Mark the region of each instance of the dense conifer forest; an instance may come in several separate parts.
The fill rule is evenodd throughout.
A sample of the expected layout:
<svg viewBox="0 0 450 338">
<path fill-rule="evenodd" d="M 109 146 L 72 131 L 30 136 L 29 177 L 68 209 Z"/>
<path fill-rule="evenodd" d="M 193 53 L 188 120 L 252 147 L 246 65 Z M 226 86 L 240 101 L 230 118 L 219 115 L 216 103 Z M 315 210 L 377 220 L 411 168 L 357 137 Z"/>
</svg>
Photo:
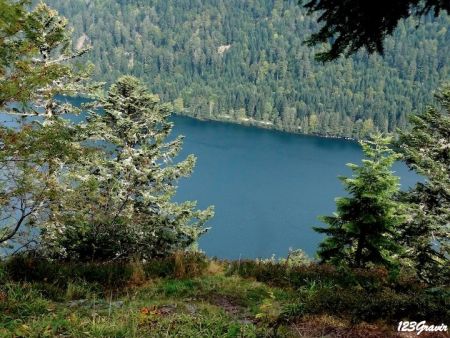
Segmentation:
<svg viewBox="0 0 450 338">
<path fill-rule="evenodd" d="M 228 120 L 302 133 L 362 138 L 374 131 L 394 132 L 407 126 L 407 114 L 421 111 L 432 101 L 430 93 L 449 77 L 450 71 L 450 17 L 443 13 L 436 19 L 431 16 L 401 21 L 394 34 L 385 40 L 385 56 L 369 55 L 362 51 L 347 60 L 343 58 L 325 65 L 314 60 L 314 55 L 322 50 L 304 45 L 305 40 L 320 27 L 315 16 L 310 16 L 293 0 L 194 0 L 172 1 L 161 0 L 143 1 L 60 1 L 52 0 L 48 3 L 68 17 L 75 30 L 75 46 L 93 44 L 93 51 L 84 57 L 95 64 L 95 78 L 111 82 L 121 74 L 131 74 L 144 80 L 152 92 L 157 93 L 164 102 L 172 102 L 178 112 L 199 118 Z"/>
</svg>

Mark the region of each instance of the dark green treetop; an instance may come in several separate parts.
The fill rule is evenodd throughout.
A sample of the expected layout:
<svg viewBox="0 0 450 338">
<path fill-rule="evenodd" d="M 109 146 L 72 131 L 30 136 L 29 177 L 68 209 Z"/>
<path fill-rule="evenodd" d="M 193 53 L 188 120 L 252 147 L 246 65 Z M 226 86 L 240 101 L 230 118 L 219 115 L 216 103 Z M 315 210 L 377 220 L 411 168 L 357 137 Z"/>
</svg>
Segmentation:
<svg viewBox="0 0 450 338">
<path fill-rule="evenodd" d="M 309 38 L 308 43 L 314 45 L 331 41 L 331 47 L 328 51 L 318 54 L 317 58 L 322 61 L 328 61 L 336 59 L 342 54 L 353 54 L 363 47 L 370 53 L 376 52 L 383 53 L 383 40 L 387 35 L 391 35 L 401 19 L 407 18 L 412 15 L 420 16 L 433 11 L 436 16 L 443 10 L 450 12 L 450 1 L 444 0 L 389 0 L 375 1 L 353 0 L 310 0 L 304 6 L 312 13 L 319 12 L 318 22 L 325 23 L 320 30 Z M 301 5 L 305 0 L 299 0 Z"/>
</svg>

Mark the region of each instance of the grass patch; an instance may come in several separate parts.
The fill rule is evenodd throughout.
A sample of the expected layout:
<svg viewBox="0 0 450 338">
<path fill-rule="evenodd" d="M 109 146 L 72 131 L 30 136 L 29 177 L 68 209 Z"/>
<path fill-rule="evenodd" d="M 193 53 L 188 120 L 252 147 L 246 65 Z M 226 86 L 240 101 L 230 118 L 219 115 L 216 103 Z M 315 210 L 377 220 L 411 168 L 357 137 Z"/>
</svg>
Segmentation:
<svg viewBox="0 0 450 338">
<path fill-rule="evenodd" d="M 394 281 L 382 271 L 342 271 L 327 267 L 310 265 L 299 267 L 257 262 L 225 262 L 209 260 L 202 256 L 177 256 L 145 263 L 93 264 L 81 265 L 70 263 L 41 262 L 35 264 L 27 258 L 0 263 L 2 283 L 0 287 L 0 337 L 50 337 L 59 336 L 82 337 L 147 337 L 296 337 L 309 332 L 311 337 L 321 334 L 331 337 L 342 335 L 369 335 L 374 332 L 380 337 L 395 335 L 397 321 L 421 319 L 435 324 L 448 323 L 450 319 L 450 290 L 446 287 L 430 289 L 409 278 Z M 307 323 L 322 325 L 322 330 Z"/>
</svg>

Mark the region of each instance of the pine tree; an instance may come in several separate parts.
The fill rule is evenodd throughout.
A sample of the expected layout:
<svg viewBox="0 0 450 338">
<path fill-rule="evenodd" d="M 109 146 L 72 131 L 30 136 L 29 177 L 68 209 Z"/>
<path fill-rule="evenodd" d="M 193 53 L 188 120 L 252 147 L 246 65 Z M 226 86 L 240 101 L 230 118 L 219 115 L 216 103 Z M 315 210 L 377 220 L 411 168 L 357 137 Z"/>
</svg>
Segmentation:
<svg viewBox="0 0 450 338">
<path fill-rule="evenodd" d="M 206 229 L 202 226 L 212 215 L 212 208 L 201 211 L 195 209 L 196 202 L 173 203 L 172 199 L 176 191 L 176 183 L 179 178 L 186 177 L 192 172 L 196 159 L 191 155 L 181 162 L 172 163 L 182 147 L 182 137 L 178 137 L 171 141 L 167 140 L 172 129 L 172 124 L 168 120 L 170 113 L 169 106 L 159 103 L 159 98 L 149 93 L 143 84 L 133 77 L 121 77 L 110 89 L 106 97 L 100 97 L 95 105 L 103 108 L 103 112 L 92 111 L 85 129 L 92 143 L 103 149 L 103 156 L 98 156 L 96 160 L 82 166 L 69 178 L 75 185 L 73 193 L 67 195 L 64 204 L 73 207 L 61 215 L 61 221 L 66 227 L 56 243 L 60 245 L 60 252 L 66 253 L 69 257 L 84 260 L 103 260 L 136 258 L 147 259 L 166 255 L 191 246 Z M 47 245 L 55 244 L 47 240 Z"/>
<path fill-rule="evenodd" d="M 361 142 L 366 159 L 364 159 L 362 165 L 348 164 L 354 173 L 352 177 L 340 177 L 349 196 L 336 198 L 337 212 L 332 216 L 321 217 L 322 221 L 330 226 L 326 228 L 313 228 L 318 232 L 329 236 L 320 244 L 318 255 L 323 262 L 329 262 L 336 265 L 345 264 L 354 267 L 365 267 L 369 264 L 381 264 L 389 267 L 397 264 L 397 258 L 402 249 L 395 241 L 396 228 L 404 221 L 403 206 L 395 201 L 394 197 L 399 193 L 399 178 L 395 176 L 391 170 L 391 166 L 400 156 L 389 148 L 390 139 L 375 135 L 374 140 Z"/>
<path fill-rule="evenodd" d="M 446 85 L 435 95 L 440 107 L 430 107 L 422 113 L 410 118 L 413 127 L 410 131 L 400 132 L 401 136 L 398 142 L 399 149 L 403 155 L 407 165 L 413 170 L 425 178 L 425 182 L 419 182 L 416 186 L 403 196 L 404 200 L 410 204 L 410 219 L 404 225 L 401 238 L 410 249 L 409 256 L 413 261 L 419 276 L 429 282 L 439 280 L 443 273 L 443 268 L 447 266 L 450 253 L 450 114 L 450 86 Z"/>
</svg>

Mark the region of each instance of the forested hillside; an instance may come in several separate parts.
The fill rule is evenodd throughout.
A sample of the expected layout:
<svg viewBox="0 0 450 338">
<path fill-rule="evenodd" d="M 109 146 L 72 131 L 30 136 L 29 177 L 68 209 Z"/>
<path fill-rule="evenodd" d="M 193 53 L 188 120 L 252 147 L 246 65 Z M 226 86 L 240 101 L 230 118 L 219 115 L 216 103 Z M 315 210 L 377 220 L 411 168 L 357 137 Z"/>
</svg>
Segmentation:
<svg viewBox="0 0 450 338">
<path fill-rule="evenodd" d="M 69 18 L 75 29 L 75 46 L 91 43 L 94 50 L 85 57 L 96 65 L 96 78 L 111 82 L 121 74 L 128 73 L 143 79 L 154 93 L 159 94 L 164 101 L 171 101 L 178 112 L 196 117 L 240 121 L 290 131 L 338 136 L 363 137 L 375 129 L 384 132 L 406 127 L 408 113 L 421 111 L 430 101 L 431 93 L 440 83 L 450 78 L 450 18 L 447 14 L 434 18 L 413 19 L 401 22 L 393 37 L 385 41 L 386 52 L 383 58 L 377 55 L 369 56 L 362 52 L 349 59 L 343 59 L 324 65 L 313 60 L 317 50 L 304 45 L 303 41 L 318 28 L 316 18 L 308 16 L 295 0 L 153 0 L 149 1 L 131 0 L 94 1 L 76 0 L 67 1 L 49 0 L 47 2 Z"/>
</svg>

